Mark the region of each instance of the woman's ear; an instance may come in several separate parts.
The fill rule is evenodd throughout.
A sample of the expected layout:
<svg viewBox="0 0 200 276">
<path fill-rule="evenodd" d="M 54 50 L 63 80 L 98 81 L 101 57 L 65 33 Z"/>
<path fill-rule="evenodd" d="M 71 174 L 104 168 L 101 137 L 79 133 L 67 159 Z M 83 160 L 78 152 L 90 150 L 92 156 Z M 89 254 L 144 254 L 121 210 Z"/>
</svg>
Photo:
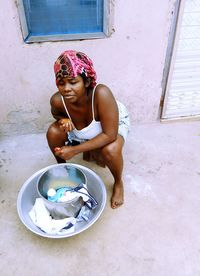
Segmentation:
<svg viewBox="0 0 200 276">
<path fill-rule="evenodd" d="M 89 78 L 87 78 L 85 82 L 85 87 L 88 88 L 89 87 L 91 83 L 91 79 Z"/>
</svg>

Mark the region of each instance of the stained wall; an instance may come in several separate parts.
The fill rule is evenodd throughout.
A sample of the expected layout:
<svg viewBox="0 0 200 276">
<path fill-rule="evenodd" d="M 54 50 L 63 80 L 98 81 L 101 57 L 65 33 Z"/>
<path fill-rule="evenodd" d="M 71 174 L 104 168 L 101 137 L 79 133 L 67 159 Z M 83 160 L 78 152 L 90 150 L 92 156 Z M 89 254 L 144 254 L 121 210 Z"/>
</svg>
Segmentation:
<svg viewBox="0 0 200 276">
<path fill-rule="evenodd" d="M 175 0 L 155 0 L 151 1 L 143 0 L 139 1 L 131 0 L 122 1 L 124 0 L 113 1 L 114 9 L 114 31 L 110 38 L 76 41 L 49 42 L 29 44 L 25 44 L 22 37 L 17 7 L 15 1 L 8 1 L 4 0 L 1 4 L 0 15 L 0 31 L 1 35 L 0 44 L 0 58 L 1 62 L 0 79 L 1 102 L 0 103 L 1 114 L 0 119 L 0 127 L 2 135 L 7 135 L 45 132 L 52 119 L 50 112 L 49 100 L 51 96 L 56 90 L 53 71 L 53 65 L 54 61 L 61 52 L 67 49 L 74 49 L 82 51 L 88 54 L 93 60 L 98 76 L 98 82 L 104 83 L 110 87 L 117 99 L 123 101 L 129 109 L 133 123 L 150 123 L 158 120 L 159 107 L 162 90 L 161 85 L 170 28 Z"/>
</svg>

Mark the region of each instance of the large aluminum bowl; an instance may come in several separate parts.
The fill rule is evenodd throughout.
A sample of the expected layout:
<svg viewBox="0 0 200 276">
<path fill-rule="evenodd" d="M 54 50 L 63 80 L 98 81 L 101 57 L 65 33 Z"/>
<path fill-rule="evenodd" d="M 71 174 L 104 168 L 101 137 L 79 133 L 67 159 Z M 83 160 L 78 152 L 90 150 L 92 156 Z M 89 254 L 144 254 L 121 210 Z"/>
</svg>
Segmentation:
<svg viewBox="0 0 200 276">
<path fill-rule="evenodd" d="M 23 185 L 18 195 L 17 204 L 17 209 L 19 217 L 24 225 L 32 232 L 43 237 L 52 238 L 64 238 L 72 236 L 78 234 L 87 229 L 93 224 L 95 223 L 103 211 L 106 203 L 106 190 L 104 184 L 102 180 L 95 172 L 90 169 L 80 165 L 69 163 L 66 164 L 69 166 L 74 166 L 77 168 L 82 170 L 85 175 L 87 179 L 87 185 L 89 193 L 98 201 L 98 205 L 95 209 L 90 212 L 92 212 L 91 219 L 88 221 L 77 222 L 75 225 L 75 230 L 73 233 L 57 234 L 49 234 L 45 233 L 33 223 L 29 215 L 29 213 L 33 206 L 36 198 L 40 197 L 38 193 L 37 184 L 38 178 L 47 170 L 58 166 L 62 166 L 63 164 L 52 165 L 42 169 L 31 176 Z"/>
</svg>

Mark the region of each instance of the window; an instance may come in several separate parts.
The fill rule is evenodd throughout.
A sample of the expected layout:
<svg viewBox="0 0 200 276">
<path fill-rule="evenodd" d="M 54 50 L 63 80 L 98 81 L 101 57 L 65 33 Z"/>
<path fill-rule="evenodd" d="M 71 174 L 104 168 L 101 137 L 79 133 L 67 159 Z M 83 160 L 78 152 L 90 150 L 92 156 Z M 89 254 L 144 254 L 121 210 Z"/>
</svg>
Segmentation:
<svg viewBox="0 0 200 276">
<path fill-rule="evenodd" d="M 102 38 L 109 35 L 108 10 L 108 1 L 102 0 L 20 0 L 18 2 L 19 12 L 23 35 L 25 43 L 46 41 L 67 40 L 95 38 Z"/>
</svg>

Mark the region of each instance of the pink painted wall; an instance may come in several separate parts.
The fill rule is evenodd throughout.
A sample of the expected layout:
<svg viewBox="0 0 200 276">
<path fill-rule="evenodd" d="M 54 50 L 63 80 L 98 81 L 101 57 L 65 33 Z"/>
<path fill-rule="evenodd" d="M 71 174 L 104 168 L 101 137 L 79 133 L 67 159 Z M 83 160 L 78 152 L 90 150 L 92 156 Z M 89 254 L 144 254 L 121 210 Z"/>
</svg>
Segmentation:
<svg viewBox="0 0 200 276">
<path fill-rule="evenodd" d="M 41 132 L 45 131 L 48 125 L 52 119 L 50 113 L 49 98 L 56 89 L 54 81 L 53 66 L 54 61 L 60 53 L 66 49 L 74 49 L 82 51 L 88 54 L 93 60 L 98 76 L 98 81 L 107 84 L 112 90 L 115 96 L 126 104 L 130 110 L 132 123 L 151 123 L 158 119 L 159 104 L 161 96 L 161 85 L 169 33 L 174 5 L 175 0 L 152 0 L 154 1 L 142 0 L 138 1 L 132 0 L 119 0 L 114 2 L 114 27 L 115 31 L 110 38 L 93 40 L 36 43 L 32 44 L 24 44 L 22 37 L 17 8 L 14 1 L 2 1 L 0 12 L 0 31 L 1 35 L 0 46 L 0 57 L 2 70 L 0 71 L 1 109 L 0 126 L 3 134 L 16 134 Z"/>
</svg>

